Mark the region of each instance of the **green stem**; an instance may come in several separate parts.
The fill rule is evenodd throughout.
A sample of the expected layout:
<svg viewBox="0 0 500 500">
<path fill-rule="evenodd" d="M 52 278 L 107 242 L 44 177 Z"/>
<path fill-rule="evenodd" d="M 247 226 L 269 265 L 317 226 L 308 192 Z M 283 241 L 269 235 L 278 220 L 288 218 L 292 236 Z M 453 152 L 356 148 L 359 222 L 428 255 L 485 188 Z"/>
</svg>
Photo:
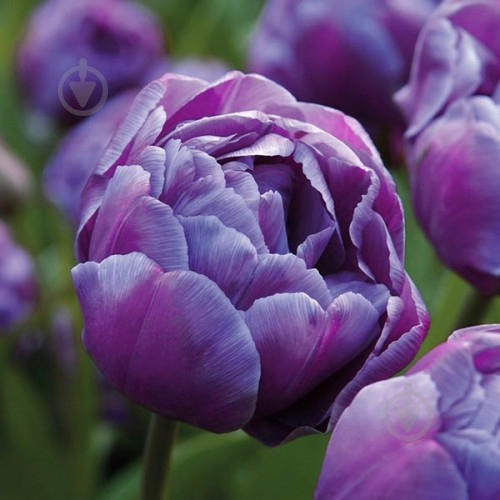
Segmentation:
<svg viewBox="0 0 500 500">
<path fill-rule="evenodd" d="M 488 309 L 494 296 L 493 295 L 485 296 L 473 289 L 466 297 L 454 329 L 458 329 L 480 324 Z"/>
<path fill-rule="evenodd" d="M 170 459 L 176 432 L 177 422 L 153 413 L 151 417 L 144 453 L 143 464 L 143 470 L 141 490 L 141 500 L 164 500 L 166 496 L 168 474 L 170 463 Z"/>
</svg>

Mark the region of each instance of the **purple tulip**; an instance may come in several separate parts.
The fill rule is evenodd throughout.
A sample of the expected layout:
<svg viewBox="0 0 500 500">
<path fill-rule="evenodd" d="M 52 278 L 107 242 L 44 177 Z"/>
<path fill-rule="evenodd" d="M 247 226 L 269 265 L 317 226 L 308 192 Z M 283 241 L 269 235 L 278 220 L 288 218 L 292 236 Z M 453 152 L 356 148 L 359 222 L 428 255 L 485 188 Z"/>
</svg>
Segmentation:
<svg viewBox="0 0 500 500">
<path fill-rule="evenodd" d="M 79 201 L 82 190 L 111 138 L 126 114 L 138 91 L 133 90 L 122 93 L 112 99 L 97 113 L 87 118 L 70 130 L 61 142 L 55 154 L 49 162 L 44 172 L 44 189 L 49 198 L 78 225 Z"/>
<path fill-rule="evenodd" d="M 404 224 L 401 206 L 394 184 L 366 133 L 355 120 L 327 107 L 297 102 L 287 91 L 263 77 L 232 72 L 213 84 L 169 73 L 143 89 L 101 159 L 82 194 L 82 212 L 76 247 L 80 264 L 72 271 L 84 318 L 83 344 L 101 370 L 125 395 L 152 410 L 221 433 L 242 427 L 269 445 L 306 433 L 325 431 L 330 413 L 338 416 L 362 386 L 393 375 L 413 358 L 426 332 L 428 317 L 419 295 L 403 268 Z"/>
<path fill-rule="evenodd" d="M 12 152 L 8 150 L 5 144 L 0 140 L 0 212 L 7 212 L 27 196 L 31 189 L 32 181 L 30 174 L 25 166 Z"/>
<path fill-rule="evenodd" d="M 47 115 L 74 119 L 63 107 L 59 93 L 59 83 L 67 76 L 62 88 L 62 95 L 67 104 L 77 110 L 90 110 L 97 106 L 104 95 L 104 87 L 98 75 L 90 70 L 84 71 L 84 81 L 96 84 L 87 102 L 79 102 L 71 83 L 81 82 L 81 73 L 78 69 L 69 75 L 65 74 L 73 68 L 80 68 L 82 59 L 86 59 L 86 67 L 96 69 L 104 78 L 110 96 L 125 89 L 137 87 L 147 83 L 143 78 L 151 66 L 163 58 L 163 37 L 160 25 L 151 12 L 136 3 L 119 0 L 48 0 L 35 10 L 31 18 L 26 35 L 18 54 L 18 69 L 19 79 L 29 100 L 36 110 Z"/>
<path fill-rule="evenodd" d="M 339 108 L 361 120 L 366 126 L 377 127 L 382 123 L 391 128 L 399 126 L 401 118 L 392 100 L 392 95 L 407 79 L 415 42 L 421 28 L 439 0 L 269 0 L 263 13 L 251 47 L 249 62 L 250 69 L 266 76 L 287 87 L 298 99 L 315 102 Z"/>
<path fill-rule="evenodd" d="M 456 331 L 447 342 L 439 346 L 425 356 L 404 376 L 376 383 L 363 389 L 343 414 L 333 432 L 326 454 L 315 496 L 315 500 L 347 499 L 424 500 L 497 500 L 500 495 L 500 325 L 484 325 Z"/>
<path fill-rule="evenodd" d="M 482 293 L 487 295 L 500 293 L 500 254 L 498 250 L 500 239 L 500 170 L 497 165 L 500 152 L 500 39 L 497 28 L 500 24 L 500 2 L 470 0 L 446 1 L 430 20 L 418 42 L 410 82 L 398 95 L 398 99 L 409 120 L 408 139 L 408 161 L 410 172 L 412 199 L 418 219 L 443 262 L 471 283 Z"/>
<path fill-rule="evenodd" d="M 28 314 L 32 307 L 35 296 L 36 289 L 34 275 L 34 268 L 32 260 L 25 250 L 14 242 L 7 227 L 4 223 L 0 222 L 0 332 L 7 330 L 21 320 Z"/>
</svg>

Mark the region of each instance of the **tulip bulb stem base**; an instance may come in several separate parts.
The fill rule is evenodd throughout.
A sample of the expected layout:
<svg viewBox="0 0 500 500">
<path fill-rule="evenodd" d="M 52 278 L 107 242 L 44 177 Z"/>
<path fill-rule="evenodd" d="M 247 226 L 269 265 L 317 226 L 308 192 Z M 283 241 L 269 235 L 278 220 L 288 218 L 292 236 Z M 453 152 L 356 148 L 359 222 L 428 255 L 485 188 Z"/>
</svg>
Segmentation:
<svg viewBox="0 0 500 500">
<path fill-rule="evenodd" d="M 493 295 L 487 296 L 481 294 L 475 290 L 472 290 L 465 299 L 459 316 L 455 326 L 455 330 L 480 324 L 488 309 L 494 296 Z"/>
<path fill-rule="evenodd" d="M 147 438 L 144 452 L 141 491 L 141 500 L 164 500 L 166 496 L 168 475 L 172 450 L 176 434 L 177 422 L 153 413 L 151 416 Z"/>
</svg>

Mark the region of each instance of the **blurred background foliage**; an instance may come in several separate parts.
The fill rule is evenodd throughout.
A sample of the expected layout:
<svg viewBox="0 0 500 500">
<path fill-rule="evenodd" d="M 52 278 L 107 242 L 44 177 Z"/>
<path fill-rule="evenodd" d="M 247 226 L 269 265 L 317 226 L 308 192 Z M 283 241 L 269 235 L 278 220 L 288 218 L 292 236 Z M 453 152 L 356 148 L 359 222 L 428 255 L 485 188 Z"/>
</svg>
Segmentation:
<svg viewBox="0 0 500 500">
<path fill-rule="evenodd" d="M 42 194 L 39 181 L 43 167 L 64 131 L 46 128 L 46 137 L 33 132 L 32 122 L 35 118 L 23 106 L 13 70 L 17 43 L 36 0 L 0 0 L 0 137 L 28 164 L 38 183 L 29 201 L 8 219 L 17 240 L 35 256 L 40 285 L 38 304 L 34 314 L 0 342 L 0 498 L 7 500 L 29 499 L 50 500 L 68 499 L 131 500 L 137 498 L 140 475 L 140 456 L 146 431 L 148 415 L 143 409 L 125 404 L 126 419 L 103 419 L 100 383 L 93 366 L 80 345 L 81 319 L 69 272 L 74 264 L 72 227 Z M 174 500 L 245 499 L 284 500 L 311 498 L 328 439 L 324 435 L 304 438 L 275 449 L 269 449 L 240 432 L 224 435 L 213 435 L 182 425 L 174 452 L 170 498 Z M 246 46 L 254 23 L 264 2 L 259 0 L 142 0 L 164 21 L 168 51 L 175 56 L 202 55 L 219 57 L 237 69 L 244 69 Z M 441 266 L 411 214 L 405 170 L 390 165 L 405 206 L 407 226 L 406 266 L 424 297 L 433 318 L 432 327 L 420 355 L 445 339 L 452 330 L 464 299 L 470 291 L 470 286 Z M 57 361 L 57 339 L 52 333 L 52 317 L 62 308 L 71 314 L 78 360 L 73 371 L 65 372 Z M 28 358 L 16 355 L 19 343 L 26 340 L 38 346 Z M 498 299 L 490 309 L 487 320 L 500 322 Z"/>
</svg>

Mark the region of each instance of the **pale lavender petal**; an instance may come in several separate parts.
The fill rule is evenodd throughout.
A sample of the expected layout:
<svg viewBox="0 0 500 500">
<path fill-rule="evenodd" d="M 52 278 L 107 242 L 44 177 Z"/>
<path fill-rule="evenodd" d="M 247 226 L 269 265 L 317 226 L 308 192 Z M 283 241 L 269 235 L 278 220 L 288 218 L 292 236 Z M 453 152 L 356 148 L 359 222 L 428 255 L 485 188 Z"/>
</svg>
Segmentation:
<svg viewBox="0 0 500 500">
<path fill-rule="evenodd" d="M 257 253 L 255 248 L 247 237 L 234 229 L 224 226 L 216 216 L 202 216 L 184 217 L 180 216 L 179 219 L 185 231 L 189 257 L 189 269 L 205 276 L 214 281 L 230 300 L 235 301 L 235 299 L 247 285 L 253 274 L 257 265 Z"/>
<path fill-rule="evenodd" d="M 273 254 L 271 255 L 259 255 L 258 264 L 247 286 L 236 300 L 236 307 L 241 310 L 246 310 L 259 298 L 271 296 L 278 293 L 286 293 L 303 292 L 319 303 L 325 310 L 331 304 L 331 297 L 324 281 L 316 269 L 307 269 L 303 260 L 291 254 L 283 255 Z"/>
</svg>

